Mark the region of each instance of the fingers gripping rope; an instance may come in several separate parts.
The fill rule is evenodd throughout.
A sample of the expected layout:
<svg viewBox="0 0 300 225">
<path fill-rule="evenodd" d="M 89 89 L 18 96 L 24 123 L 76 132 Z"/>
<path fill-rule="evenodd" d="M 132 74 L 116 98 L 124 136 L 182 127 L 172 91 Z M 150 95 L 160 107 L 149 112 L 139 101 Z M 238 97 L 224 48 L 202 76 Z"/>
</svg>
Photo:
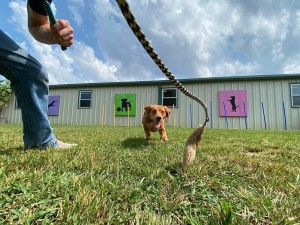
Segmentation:
<svg viewBox="0 0 300 225">
<path fill-rule="evenodd" d="M 209 121 L 208 108 L 204 102 L 196 96 L 191 93 L 178 81 L 164 64 L 152 47 L 143 32 L 139 25 L 137 23 L 134 16 L 132 14 L 128 4 L 125 0 L 116 0 L 119 7 L 121 11 L 129 26 L 144 48 L 152 59 L 157 65 L 160 69 L 168 78 L 182 93 L 191 98 L 197 102 L 204 108 L 206 116 L 206 119 L 203 125 L 205 126 L 208 121 Z"/>
<path fill-rule="evenodd" d="M 56 22 L 56 20 L 53 13 L 50 3 L 46 0 L 44 0 L 43 4 L 46 11 L 48 15 L 50 23 L 52 24 L 50 25 L 54 25 Z M 68 48 L 65 46 L 61 46 L 62 51 L 64 51 Z"/>
</svg>

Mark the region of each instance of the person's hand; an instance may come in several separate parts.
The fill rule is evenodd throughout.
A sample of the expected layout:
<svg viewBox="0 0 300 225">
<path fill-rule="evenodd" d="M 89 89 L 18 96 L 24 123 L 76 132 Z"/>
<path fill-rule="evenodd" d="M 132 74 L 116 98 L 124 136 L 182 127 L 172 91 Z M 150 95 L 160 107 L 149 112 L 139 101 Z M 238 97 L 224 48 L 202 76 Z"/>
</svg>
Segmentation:
<svg viewBox="0 0 300 225">
<path fill-rule="evenodd" d="M 73 44 L 73 38 L 74 40 L 73 34 L 73 30 L 68 21 L 66 20 L 57 20 L 55 24 L 51 26 L 51 31 L 54 33 L 55 39 L 58 45 L 69 47 Z"/>
</svg>

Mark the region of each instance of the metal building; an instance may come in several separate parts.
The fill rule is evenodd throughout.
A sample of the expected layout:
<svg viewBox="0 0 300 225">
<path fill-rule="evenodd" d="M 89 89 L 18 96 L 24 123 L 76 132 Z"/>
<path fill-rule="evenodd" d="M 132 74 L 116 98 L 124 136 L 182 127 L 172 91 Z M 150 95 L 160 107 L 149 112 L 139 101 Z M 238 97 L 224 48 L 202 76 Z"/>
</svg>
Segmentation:
<svg viewBox="0 0 300 225">
<path fill-rule="evenodd" d="M 171 110 L 171 116 L 167 126 L 184 127 L 196 127 L 204 121 L 205 117 L 204 111 L 200 105 L 177 90 L 169 80 L 157 80 L 156 81 L 128 82 L 94 83 L 55 85 L 50 85 L 49 102 L 49 117 L 52 124 L 96 125 L 105 126 L 141 126 L 143 108 L 149 104 L 159 104 L 168 105 Z M 300 75 L 296 74 L 286 75 L 269 75 L 201 78 L 179 80 L 185 88 L 205 102 L 209 108 L 210 120 L 207 127 L 215 128 L 293 130 L 300 130 Z M 3 111 L 7 123 L 21 123 L 20 111 L 17 106 L 15 99 L 13 97 L 8 107 Z M 126 99 L 127 105 L 121 105 L 121 100 Z M 51 112 L 52 105 L 56 112 Z"/>
</svg>

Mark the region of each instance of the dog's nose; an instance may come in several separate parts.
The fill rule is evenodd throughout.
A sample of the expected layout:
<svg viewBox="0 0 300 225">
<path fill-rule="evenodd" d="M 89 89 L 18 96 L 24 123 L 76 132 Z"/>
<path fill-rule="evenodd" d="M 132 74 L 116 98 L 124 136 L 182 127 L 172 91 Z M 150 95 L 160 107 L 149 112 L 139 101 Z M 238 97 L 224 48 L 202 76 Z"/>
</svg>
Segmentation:
<svg viewBox="0 0 300 225">
<path fill-rule="evenodd" d="M 162 118 L 163 117 L 158 117 L 160 116 L 156 117 L 156 121 L 159 122 Z"/>
</svg>

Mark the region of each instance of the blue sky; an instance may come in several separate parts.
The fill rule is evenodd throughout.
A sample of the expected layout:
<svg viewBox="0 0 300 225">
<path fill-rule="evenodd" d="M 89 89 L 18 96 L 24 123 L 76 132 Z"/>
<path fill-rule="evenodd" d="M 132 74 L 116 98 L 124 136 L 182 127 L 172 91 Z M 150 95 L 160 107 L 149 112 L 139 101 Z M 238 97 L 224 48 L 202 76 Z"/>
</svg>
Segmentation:
<svg viewBox="0 0 300 225">
<path fill-rule="evenodd" d="M 230 0 L 191 0 L 187 1 L 177 0 L 170 1 L 158 0 L 128 0 L 131 9 L 143 31 L 160 57 L 177 79 L 223 76 L 294 74 L 300 72 L 300 1 L 296 0 Z M 27 28 L 26 0 L 1 0 L 0 17 L 0 28 L 15 40 L 18 44 L 41 62 L 48 71 L 51 84 L 102 82 L 137 81 L 167 79 L 143 49 L 129 28 L 114 0 L 54 0 L 52 6 L 57 18 L 63 18 L 69 20 L 74 30 L 75 42 L 72 47 L 63 52 L 55 45 L 51 46 L 38 43 L 30 35 Z"/>
</svg>

